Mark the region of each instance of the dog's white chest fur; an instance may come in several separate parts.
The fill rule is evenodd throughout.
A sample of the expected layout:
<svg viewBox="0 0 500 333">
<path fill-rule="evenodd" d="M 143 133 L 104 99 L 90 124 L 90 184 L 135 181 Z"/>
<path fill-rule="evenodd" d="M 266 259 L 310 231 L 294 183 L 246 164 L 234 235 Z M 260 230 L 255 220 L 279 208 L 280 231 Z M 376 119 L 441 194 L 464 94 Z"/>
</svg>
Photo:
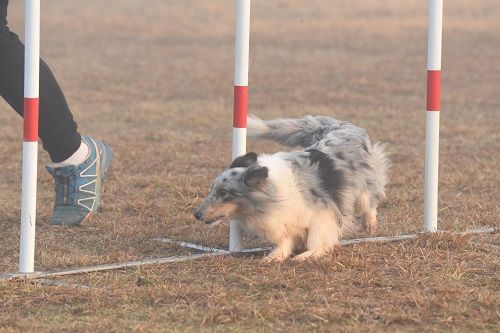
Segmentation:
<svg viewBox="0 0 500 333">
<path fill-rule="evenodd" d="M 265 155 L 259 156 L 259 163 L 265 166 L 269 169 L 269 180 L 274 186 L 276 200 L 276 204 L 271 206 L 265 214 L 259 214 L 248 219 L 244 224 L 248 230 L 270 241 L 277 242 L 285 238 L 305 239 L 311 216 L 311 207 L 307 206 L 297 185 L 295 177 L 288 163 L 284 160 L 280 158 L 278 154 L 271 155 Z"/>
</svg>

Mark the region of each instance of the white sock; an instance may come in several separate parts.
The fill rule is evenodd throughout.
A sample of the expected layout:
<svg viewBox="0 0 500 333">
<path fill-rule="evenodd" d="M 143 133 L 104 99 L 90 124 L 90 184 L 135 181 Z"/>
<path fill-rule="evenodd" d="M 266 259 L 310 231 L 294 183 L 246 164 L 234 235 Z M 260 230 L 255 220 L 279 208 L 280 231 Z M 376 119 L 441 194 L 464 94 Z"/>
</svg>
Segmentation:
<svg viewBox="0 0 500 333">
<path fill-rule="evenodd" d="M 83 141 L 82 141 L 80 146 L 74 154 L 69 157 L 69 158 L 61 162 L 55 163 L 50 164 L 50 166 L 55 167 L 63 167 L 69 165 L 78 165 L 82 163 L 88 158 L 89 154 L 89 148 L 87 144 Z"/>
</svg>

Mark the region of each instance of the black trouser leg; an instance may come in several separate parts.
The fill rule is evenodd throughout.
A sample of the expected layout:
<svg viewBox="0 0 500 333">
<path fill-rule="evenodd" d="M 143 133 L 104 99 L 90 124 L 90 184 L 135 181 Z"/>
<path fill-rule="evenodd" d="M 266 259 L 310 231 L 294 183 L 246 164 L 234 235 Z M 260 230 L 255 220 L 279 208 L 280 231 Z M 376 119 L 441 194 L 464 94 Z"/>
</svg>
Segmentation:
<svg viewBox="0 0 500 333">
<path fill-rule="evenodd" d="M 53 162 L 60 162 L 68 158 L 80 147 L 81 137 L 77 130 L 77 126 L 70 111 L 63 93 L 50 69 L 42 59 L 40 65 L 40 101 L 39 124 L 39 135 L 45 149 Z M 2 6 L 2 1 L 0 0 L 0 94 L 19 115 L 23 116 L 24 84 L 24 47 L 16 35 L 8 30 L 6 19 L 7 6 Z"/>
</svg>

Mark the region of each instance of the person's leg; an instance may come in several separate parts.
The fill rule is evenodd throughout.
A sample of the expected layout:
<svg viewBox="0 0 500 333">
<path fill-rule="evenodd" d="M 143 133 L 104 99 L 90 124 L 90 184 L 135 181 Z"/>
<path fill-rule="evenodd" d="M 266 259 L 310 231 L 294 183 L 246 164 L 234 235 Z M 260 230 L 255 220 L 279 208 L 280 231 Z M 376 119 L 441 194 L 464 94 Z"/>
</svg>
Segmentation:
<svg viewBox="0 0 500 333">
<path fill-rule="evenodd" d="M 40 100 L 39 123 L 39 135 L 42 141 L 44 149 L 48 152 L 53 162 L 62 162 L 75 153 L 81 145 L 81 137 L 77 130 L 77 126 L 70 111 L 64 96 L 55 78 L 50 69 L 42 59 L 40 65 Z M 23 115 L 24 77 L 24 46 L 15 33 L 10 32 L 6 24 L 6 7 L 2 7 L 0 15 L 0 94 L 18 114 Z"/>
<path fill-rule="evenodd" d="M 112 150 L 107 144 L 89 137 L 83 137 L 77 132 L 77 128 L 60 87 L 48 66 L 40 59 L 40 93 L 39 134 L 44 146 L 54 163 L 47 166 L 47 170 L 55 178 L 55 204 L 51 223 L 58 225 L 79 225 L 97 211 L 100 203 L 101 186 L 110 169 L 112 157 Z M 0 94 L 12 107 L 19 115 L 23 116 L 24 92 L 24 47 L 15 34 L 9 31 L 6 18 L 7 14 L 7 0 L 0 0 Z"/>
<path fill-rule="evenodd" d="M 0 32 L 7 29 L 7 19 L 6 21 L 7 15 L 7 10 L 8 0 L 0 0 Z"/>
</svg>

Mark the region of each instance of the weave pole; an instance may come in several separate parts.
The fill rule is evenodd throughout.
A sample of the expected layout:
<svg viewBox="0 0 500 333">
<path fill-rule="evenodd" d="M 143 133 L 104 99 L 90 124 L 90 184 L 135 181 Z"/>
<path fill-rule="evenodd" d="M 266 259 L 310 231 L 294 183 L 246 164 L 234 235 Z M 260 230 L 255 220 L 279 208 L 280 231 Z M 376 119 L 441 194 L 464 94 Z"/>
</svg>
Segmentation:
<svg viewBox="0 0 500 333">
<path fill-rule="evenodd" d="M 22 273 L 34 273 L 35 228 L 36 216 L 37 167 L 38 137 L 39 90 L 39 60 L 40 38 L 40 0 L 25 0 L 25 59 L 24 70 L 25 74 L 24 83 L 24 116 L 22 178 L 21 221 L 20 246 L 19 271 Z"/>
<path fill-rule="evenodd" d="M 442 35 L 443 0 L 429 0 L 429 16 L 428 39 L 427 72 L 427 99 L 425 149 L 424 201 L 424 231 L 429 232 L 437 232 L 438 196 L 439 137 L 440 103 L 441 60 Z"/>
<path fill-rule="evenodd" d="M 232 160 L 246 153 L 246 137 L 247 117 L 248 95 L 249 46 L 250 22 L 250 10 L 251 0 L 237 0 L 236 9 L 235 57 L 234 84 L 234 99 L 233 122 L 232 151 Z M 231 221 L 230 226 L 230 230 L 229 251 L 235 252 L 242 250 L 242 231 L 238 221 Z"/>
</svg>

